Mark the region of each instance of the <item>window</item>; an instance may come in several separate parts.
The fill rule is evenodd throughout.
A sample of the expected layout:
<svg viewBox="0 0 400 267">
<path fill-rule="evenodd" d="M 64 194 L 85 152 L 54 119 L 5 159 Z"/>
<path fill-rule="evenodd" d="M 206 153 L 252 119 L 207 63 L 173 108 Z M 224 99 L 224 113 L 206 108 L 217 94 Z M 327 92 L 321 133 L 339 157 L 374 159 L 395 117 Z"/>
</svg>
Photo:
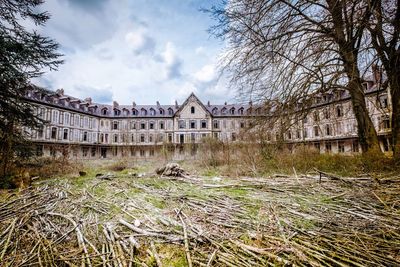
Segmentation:
<svg viewBox="0 0 400 267">
<path fill-rule="evenodd" d="M 235 114 L 235 108 L 231 108 L 230 110 L 230 114 L 233 115 Z"/>
<path fill-rule="evenodd" d="M 388 99 L 387 95 L 384 95 L 379 97 L 379 102 L 380 108 L 387 108 L 388 106 Z"/>
<path fill-rule="evenodd" d="M 136 122 L 135 121 L 131 121 L 131 129 L 136 129 Z"/>
<path fill-rule="evenodd" d="M 298 129 L 296 132 L 296 137 L 297 139 L 301 139 L 301 131 Z"/>
<path fill-rule="evenodd" d="M 357 152 L 359 152 L 359 145 L 357 140 L 354 140 L 352 143 L 352 151 L 356 153 Z"/>
<path fill-rule="evenodd" d="M 121 111 L 117 109 L 114 109 L 114 114 L 115 116 L 119 116 L 121 113 Z"/>
<path fill-rule="evenodd" d="M 385 130 L 390 129 L 390 121 L 389 116 L 385 115 L 378 118 L 378 123 L 379 125 L 378 126 L 379 130 Z"/>
<path fill-rule="evenodd" d="M 324 112 L 324 117 L 325 119 L 329 119 L 330 117 L 330 113 L 328 109 L 324 109 L 323 114 Z"/>
<path fill-rule="evenodd" d="M 132 115 L 137 116 L 139 114 L 138 110 L 134 109 L 132 109 Z"/>
<path fill-rule="evenodd" d="M 191 114 L 195 114 L 195 107 L 193 105 L 191 108 Z"/>
<path fill-rule="evenodd" d="M 141 114 L 142 116 L 146 116 L 147 114 L 147 110 L 143 108 L 141 110 Z"/>
<path fill-rule="evenodd" d="M 82 147 L 82 155 L 83 157 L 87 157 L 88 155 L 88 148 L 84 147 L 83 149 Z"/>
<path fill-rule="evenodd" d="M 222 115 L 226 115 L 227 111 L 228 110 L 224 107 L 223 109 L 222 107 L 221 113 Z"/>
<path fill-rule="evenodd" d="M 146 124 L 143 122 L 141 122 L 140 127 L 140 129 L 146 129 Z"/>
<path fill-rule="evenodd" d="M 185 129 L 186 124 L 184 120 L 180 120 L 179 119 L 178 124 L 179 129 Z"/>
<path fill-rule="evenodd" d="M 236 141 L 237 137 L 236 139 L 236 133 L 232 133 L 232 141 Z"/>
<path fill-rule="evenodd" d="M 93 147 L 91 149 L 91 157 L 95 157 L 96 155 L 96 149 L 97 148 Z"/>
<path fill-rule="evenodd" d="M 164 109 L 159 109 L 159 111 L 160 115 L 164 115 L 165 113 Z"/>
<path fill-rule="evenodd" d="M 218 133 L 214 133 L 213 137 L 216 139 L 218 139 Z"/>
<path fill-rule="evenodd" d="M 66 140 L 68 139 L 68 129 L 64 129 L 63 134 L 63 139 Z"/>
<path fill-rule="evenodd" d="M 328 154 L 329 153 L 332 151 L 332 147 L 331 142 L 326 142 L 325 145 L 325 150 Z"/>
<path fill-rule="evenodd" d="M 150 114 L 151 116 L 155 116 L 156 114 L 155 110 L 152 108 L 150 110 Z"/>
<path fill-rule="evenodd" d="M 151 149 L 149 152 L 150 157 L 151 156 L 154 156 L 155 152 L 154 153 L 154 149 Z"/>
<path fill-rule="evenodd" d="M 153 142 L 153 135 L 151 133 L 149 136 L 149 141 L 150 143 Z"/>
<path fill-rule="evenodd" d="M 51 139 L 56 139 L 57 137 L 57 128 L 56 127 L 52 127 L 51 130 Z"/>
<path fill-rule="evenodd" d="M 88 141 L 88 133 L 85 131 L 83 134 L 83 141 Z"/>
<path fill-rule="evenodd" d="M 190 129 L 196 129 L 196 121 L 192 120 L 190 122 Z"/>
<path fill-rule="evenodd" d="M 239 114 L 242 115 L 244 114 L 244 108 L 240 108 L 238 111 Z"/>
<path fill-rule="evenodd" d="M 319 136 L 319 130 L 318 126 L 314 126 L 314 136 L 317 137 Z"/>
<path fill-rule="evenodd" d="M 38 129 L 38 134 L 37 138 L 40 139 L 44 138 L 43 137 L 43 128 L 39 128 L 41 129 Z"/>
<path fill-rule="evenodd" d="M 171 143 L 172 143 L 172 135 L 170 132 L 168 135 L 168 142 Z"/>
<path fill-rule="evenodd" d="M 164 121 L 160 121 L 159 123 L 159 127 L 160 129 L 164 129 L 165 127 Z"/>
<path fill-rule="evenodd" d="M 212 110 L 212 114 L 216 115 L 218 113 L 218 109 L 217 108 L 213 108 Z"/>
<path fill-rule="evenodd" d="M 123 114 L 124 116 L 128 116 L 129 114 L 129 110 L 125 109 L 123 109 Z"/>
<path fill-rule="evenodd" d="M 331 128 L 329 124 L 328 123 L 325 127 L 326 134 L 327 136 L 331 136 L 332 135 Z"/>
<path fill-rule="evenodd" d="M 306 128 L 304 129 L 303 130 L 303 138 L 308 138 L 308 129 Z"/>
<path fill-rule="evenodd" d="M 315 111 L 313 115 L 314 121 L 317 122 L 319 121 L 319 115 L 318 111 Z"/>
<path fill-rule="evenodd" d="M 213 123 L 213 127 L 214 129 L 218 129 L 219 127 L 219 121 L 218 120 L 214 120 Z"/>
<path fill-rule="evenodd" d="M 338 152 L 340 153 L 344 153 L 345 152 L 345 148 L 344 143 L 343 141 L 339 141 L 338 144 Z"/>
<path fill-rule="evenodd" d="M 154 122 L 149 122 L 149 129 L 154 129 Z"/>
<path fill-rule="evenodd" d="M 141 157 L 145 157 L 145 150 L 141 149 L 140 151 L 140 155 Z"/>
<path fill-rule="evenodd" d="M 191 142 L 195 142 L 195 133 L 191 133 Z"/>
<path fill-rule="evenodd" d="M 103 115 L 107 115 L 107 109 L 105 108 L 101 110 L 101 114 Z"/>
<path fill-rule="evenodd" d="M 308 121 L 308 117 L 306 115 L 303 119 L 303 123 L 307 123 Z"/>
<path fill-rule="evenodd" d="M 240 122 L 240 128 L 245 128 L 245 123 L 244 122 Z"/>
<path fill-rule="evenodd" d="M 114 143 L 118 143 L 118 134 L 114 134 L 113 137 L 113 141 Z"/>
<path fill-rule="evenodd" d="M 146 135 L 142 134 L 140 136 L 140 142 L 144 143 L 145 141 L 145 136 Z"/>
<path fill-rule="evenodd" d="M 202 120 L 201 123 L 201 127 L 202 129 L 206 129 L 207 127 L 207 121 L 206 120 Z"/>
<path fill-rule="evenodd" d="M 292 135 L 291 131 L 288 131 L 287 133 L 287 137 L 290 141 L 292 139 Z"/>
<path fill-rule="evenodd" d="M 336 109 L 336 116 L 338 117 L 342 117 L 343 115 L 342 107 L 341 106 L 337 106 Z"/>
<path fill-rule="evenodd" d="M 113 121 L 113 125 L 112 129 L 115 130 L 119 129 L 118 128 L 118 121 Z"/>
<path fill-rule="evenodd" d="M 173 115 L 173 109 L 172 108 L 168 108 L 168 113 L 169 115 Z"/>
</svg>

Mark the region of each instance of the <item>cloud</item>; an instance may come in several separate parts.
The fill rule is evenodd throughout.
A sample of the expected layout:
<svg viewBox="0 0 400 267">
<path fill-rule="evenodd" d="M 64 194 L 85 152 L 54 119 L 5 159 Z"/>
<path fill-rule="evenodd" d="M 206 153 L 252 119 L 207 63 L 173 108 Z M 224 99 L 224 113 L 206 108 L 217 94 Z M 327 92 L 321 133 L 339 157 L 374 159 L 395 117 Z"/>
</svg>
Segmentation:
<svg viewBox="0 0 400 267">
<path fill-rule="evenodd" d="M 145 31 L 143 29 L 133 32 L 129 32 L 125 35 L 125 39 L 128 44 L 132 49 L 134 52 L 138 54 L 147 52 L 152 53 L 154 52 L 156 44 L 154 39 L 147 35 Z"/>
<path fill-rule="evenodd" d="M 163 53 L 162 52 L 162 57 L 166 65 L 165 72 L 166 79 L 172 79 L 179 78 L 182 76 L 181 71 L 181 69 L 183 62 L 177 55 L 175 49 L 174 44 L 171 42 L 167 42 L 166 47 Z"/>
<path fill-rule="evenodd" d="M 225 102 L 227 95 L 222 86 L 215 88 L 218 82 L 213 65 L 221 49 L 220 43 L 209 37 L 207 30 L 211 23 L 209 15 L 199 12 L 199 1 L 190 1 L 172 0 L 168 1 L 128 0 L 113 1 L 109 0 L 53 0 L 44 2 L 43 9 L 49 11 L 51 18 L 41 33 L 54 39 L 61 44 L 62 51 L 65 55 L 65 62 L 57 72 L 46 73 L 39 81 L 39 85 L 46 85 L 51 89 L 64 88 L 66 94 L 81 98 L 92 97 L 94 101 L 108 103 L 113 99 L 122 104 L 131 104 L 133 100 L 137 103 L 146 104 L 154 103 L 158 100 L 162 103 L 172 103 L 176 99 L 182 102 L 192 91 L 202 99 L 212 96 L 212 102 Z"/>
<path fill-rule="evenodd" d="M 216 74 L 215 67 L 213 64 L 210 64 L 203 66 L 200 70 L 195 73 L 194 76 L 199 82 L 209 82 L 213 81 L 216 77 Z"/>
</svg>

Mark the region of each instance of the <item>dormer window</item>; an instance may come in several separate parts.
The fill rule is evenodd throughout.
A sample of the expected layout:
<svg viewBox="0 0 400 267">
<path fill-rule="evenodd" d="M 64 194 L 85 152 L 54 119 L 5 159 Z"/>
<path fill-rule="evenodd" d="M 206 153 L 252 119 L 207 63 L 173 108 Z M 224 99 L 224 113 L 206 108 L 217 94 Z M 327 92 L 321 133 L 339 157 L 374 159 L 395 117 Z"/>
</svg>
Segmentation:
<svg viewBox="0 0 400 267">
<path fill-rule="evenodd" d="M 159 109 L 159 111 L 160 115 L 164 115 L 165 113 L 164 109 Z"/>
<path fill-rule="evenodd" d="M 138 110 L 134 109 L 132 109 L 132 115 L 137 116 L 139 114 Z"/>
<path fill-rule="evenodd" d="M 120 110 L 116 109 L 114 109 L 114 116 L 120 116 L 121 112 Z"/>
<path fill-rule="evenodd" d="M 141 114 L 142 116 L 146 116 L 147 114 L 147 110 L 143 108 L 141 110 Z"/>
<path fill-rule="evenodd" d="M 124 108 L 123 113 L 124 116 L 128 116 L 129 114 L 129 110 L 125 109 Z"/>
<path fill-rule="evenodd" d="M 195 112 L 195 107 L 193 105 L 191 108 L 191 114 L 194 114 Z"/>
<path fill-rule="evenodd" d="M 230 110 L 230 114 L 233 115 L 235 114 L 235 108 L 231 108 Z"/>
<path fill-rule="evenodd" d="M 172 108 L 168 108 L 168 113 L 169 115 L 173 115 L 173 109 Z"/>
<path fill-rule="evenodd" d="M 213 108 L 212 110 L 212 114 L 216 115 L 218 112 L 218 108 Z"/>
<path fill-rule="evenodd" d="M 244 114 L 244 108 L 240 108 L 238 111 L 239 114 L 242 115 Z"/>
<path fill-rule="evenodd" d="M 155 110 L 152 108 L 150 110 L 150 114 L 151 116 L 155 116 L 156 114 Z"/>
<path fill-rule="evenodd" d="M 226 115 L 227 111 L 228 110 L 224 107 L 223 109 L 222 107 L 221 113 L 222 115 Z"/>
<path fill-rule="evenodd" d="M 101 114 L 103 115 L 107 115 L 107 108 L 105 108 L 101 110 Z"/>
</svg>

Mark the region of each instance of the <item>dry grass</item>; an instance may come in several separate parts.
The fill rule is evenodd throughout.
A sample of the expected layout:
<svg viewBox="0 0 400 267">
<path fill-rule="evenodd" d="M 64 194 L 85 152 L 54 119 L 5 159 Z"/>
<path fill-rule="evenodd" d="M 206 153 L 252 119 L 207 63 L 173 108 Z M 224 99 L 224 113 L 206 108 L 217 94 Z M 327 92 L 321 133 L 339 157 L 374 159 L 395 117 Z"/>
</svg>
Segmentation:
<svg viewBox="0 0 400 267">
<path fill-rule="evenodd" d="M 36 182 L 33 187 L 18 193 L 11 191 L 0 205 L 0 261 L 3 265 L 82 266 L 157 266 L 157 260 L 164 266 L 188 266 L 188 256 L 195 266 L 223 266 L 329 266 L 396 266 L 400 264 L 399 205 L 400 177 L 381 177 L 378 181 L 370 177 L 351 179 L 333 180 L 313 174 L 284 177 L 247 178 L 243 177 L 216 177 L 210 172 L 211 177 L 196 175 L 189 179 L 161 178 L 151 174 L 138 178 L 125 171 L 115 173 L 116 178 L 107 181 L 95 178 L 96 169 L 91 166 L 86 177 L 49 179 Z M 138 171 L 148 173 L 156 168 L 151 164 L 137 166 Z M 109 166 L 109 162 L 100 161 L 102 168 Z"/>
</svg>

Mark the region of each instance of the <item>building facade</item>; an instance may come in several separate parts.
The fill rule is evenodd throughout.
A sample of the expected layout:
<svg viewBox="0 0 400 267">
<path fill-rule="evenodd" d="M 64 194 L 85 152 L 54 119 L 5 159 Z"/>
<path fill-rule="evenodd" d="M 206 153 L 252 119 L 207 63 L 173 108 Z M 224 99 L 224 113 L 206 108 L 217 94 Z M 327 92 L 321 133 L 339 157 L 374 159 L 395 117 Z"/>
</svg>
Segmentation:
<svg viewBox="0 0 400 267">
<path fill-rule="evenodd" d="M 248 141 L 245 136 L 256 132 L 260 121 L 266 121 L 268 117 L 263 107 L 252 103 L 213 105 L 209 102 L 204 105 L 193 93 L 180 105 L 162 105 L 158 102 L 154 105 L 120 105 L 116 101 L 111 105 L 93 103 L 90 98 L 82 100 L 64 94 L 64 90 L 60 89 L 50 95 L 34 89 L 28 93 L 27 100 L 34 104 L 38 116 L 48 122 L 39 130 L 27 130 L 32 141 L 37 145 L 37 155 L 51 156 L 66 155 L 75 158 L 85 158 L 90 159 L 120 157 L 153 157 L 159 154 L 161 149 L 167 147 L 173 151 L 187 144 L 195 146 L 201 144 L 202 140 L 208 137 L 231 143 Z M 283 135 L 277 126 L 262 128 L 266 142 L 274 143 L 281 139 L 292 149 L 299 145 L 309 145 L 322 152 L 335 153 L 355 153 L 359 151 L 359 145 L 357 141 L 357 123 L 353 114 L 349 95 L 344 91 L 338 91 L 313 96 L 314 103 L 300 119 L 292 120 L 289 128 L 284 130 Z M 390 126 L 391 106 L 388 92 L 379 88 L 378 84 L 373 79 L 365 81 L 365 89 L 367 106 L 379 137 L 381 147 L 383 151 L 390 151 Z"/>
</svg>

